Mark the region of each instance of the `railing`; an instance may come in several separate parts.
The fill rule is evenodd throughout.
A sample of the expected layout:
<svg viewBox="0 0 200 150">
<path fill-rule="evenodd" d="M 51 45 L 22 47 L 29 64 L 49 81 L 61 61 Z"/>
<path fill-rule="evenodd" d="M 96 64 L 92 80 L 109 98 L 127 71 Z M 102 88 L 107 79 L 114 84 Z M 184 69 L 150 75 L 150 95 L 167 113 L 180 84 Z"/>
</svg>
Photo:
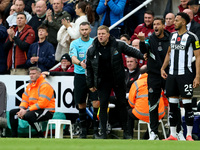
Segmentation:
<svg viewBox="0 0 200 150">
<path fill-rule="evenodd" d="M 109 30 L 111 30 L 121 23 L 122 22 L 132 15 L 143 7 L 150 3 L 151 2 L 153 1 L 151 0 L 146 0 L 146 1 L 133 10 L 121 19 L 111 26 L 110 25 Z"/>
<path fill-rule="evenodd" d="M 151 2 L 153 1 L 151 0 L 146 0 L 146 1 L 133 10 L 128 14 L 121 19 L 111 26 L 110 25 L 109 30 L 113 29 L 115 27 L 122 22 L 132 15 L 143 7 L 150 3 Z M 58 67 L 61 63 L 59 61 L 59 63 L 50 69 L 51 70 L 52 70 Z"/>
</svg>

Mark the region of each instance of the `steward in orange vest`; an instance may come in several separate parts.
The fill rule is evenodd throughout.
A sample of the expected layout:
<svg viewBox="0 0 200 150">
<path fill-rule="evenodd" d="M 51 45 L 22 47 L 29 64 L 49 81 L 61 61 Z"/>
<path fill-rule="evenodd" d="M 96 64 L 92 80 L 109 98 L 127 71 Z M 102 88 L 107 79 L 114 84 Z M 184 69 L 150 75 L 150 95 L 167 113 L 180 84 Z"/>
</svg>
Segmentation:
<svg viewBox="0 0 200 150">
<path fill-rule="evenodd" d="M 17 137 L 18 135 L 17 131 L 18 127 L 18 118 L 28 121 L 29 124 L 37 131 L 38 135 L 38 137 L 44 137 L 42 130 L 38 123 L 39 122 L 48 120 L 52 118 L 55 111 L 55 104 L 54 91 L 50 84 L 45 80 L 41 74 L 41 70 L 39 68 L 35 67 L 31 67 L 30 69 L 29 67 L 29 72 L 31 81 L 28 85 L 25 91 L 22 96 L 22 100 L 20 105 L 18 109 L 14 109 L 10 111 L 10 121 L 12 132 L 12 137 Z"/>
<path fill-rule="evenodd" d="M 148 92 L 147 79 L 148 75 L 147 73 L 143 73 L 140 78 L 133 83 L 129 92 L 129 97 L 128 102 L 132 109 L 130 109 L 128 110 L 129 120 L 128 119 L 129 132 L 131 135 L 131 136 L 133 135 L 134 121 L 135 120 L 142 120 L 149 123 L 149 109 L 148 96 Z M 158 111 L 159 115 L 159 120 L 164 117 L 165 113 L 165 102 L 167 106 L 167 99 L 164 95 L 164 93 L 163 91 L 160 99 Z"/>
</svg>

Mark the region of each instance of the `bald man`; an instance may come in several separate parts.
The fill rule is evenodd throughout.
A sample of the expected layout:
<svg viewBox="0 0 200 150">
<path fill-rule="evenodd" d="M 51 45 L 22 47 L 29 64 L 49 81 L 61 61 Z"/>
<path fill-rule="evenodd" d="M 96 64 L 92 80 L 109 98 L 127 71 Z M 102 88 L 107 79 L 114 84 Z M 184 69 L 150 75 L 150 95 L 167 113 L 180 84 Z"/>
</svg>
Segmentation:
<svg viewBox="0 0 200 150">
<path fill-rule="evenodd" d="M 139 45 L 140 41 L 139 39 L 134 39 L 132 42 L 132 46 L 138 49 L 140 49 Z M 138 59 L 137 61 L 138 61 L 139 68 L 143 67 L 142 66 L 147 64 L 147 60 Z"/>
<path fill-rule="evenodd" d="M 35 41 L 36 43 L 39 39 L 38 35 L 38 31 L 37 29 L 42 23 L 45 19 L 46 17 L 46 13 L 47 9 L 46 2 L 44 0 L 40 0 L 38 1 L 37 1 L 35 5 L 35 9 L 36 15 L 32 17 L 33 18 L 29 21 L 28 25 L 32 26 L 32 27 L 35 32 L 35 37 L 36 35 Z"/>
<path fill-rule="evenodd" d="M 165 30 L 168 30 L 170 32 L 174 32 L 175 30 L 174 24 L 175 16 L 173 13 L 168 13 L 165 18 L 165 23 L 166 27 L 165 25 Z"/>
</svg>

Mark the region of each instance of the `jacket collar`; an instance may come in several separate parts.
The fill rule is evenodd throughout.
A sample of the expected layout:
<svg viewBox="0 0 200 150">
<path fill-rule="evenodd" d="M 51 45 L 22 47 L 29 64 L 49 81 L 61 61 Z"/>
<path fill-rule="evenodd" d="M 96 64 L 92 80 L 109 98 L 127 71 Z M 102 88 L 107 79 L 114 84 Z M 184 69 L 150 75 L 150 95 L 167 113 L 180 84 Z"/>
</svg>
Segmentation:
<svg viewBox="0 0 200 150">
<path fill-rule="evenodd" d="M 30 82 L 30 86 L 33 87 L 38 86 L 39 82 L 40 84 L 42 80 L 44 80 L 43 76 L 41 75 L 36 81 L 34 84 L 31 80 Z"/>
</svg>

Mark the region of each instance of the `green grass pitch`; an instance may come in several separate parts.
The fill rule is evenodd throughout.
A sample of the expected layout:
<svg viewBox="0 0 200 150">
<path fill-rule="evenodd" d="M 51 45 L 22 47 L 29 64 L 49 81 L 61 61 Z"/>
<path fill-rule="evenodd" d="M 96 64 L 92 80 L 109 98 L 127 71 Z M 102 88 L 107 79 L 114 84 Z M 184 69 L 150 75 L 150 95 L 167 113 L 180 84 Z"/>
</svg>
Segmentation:
<svg viewBox="0 0 200 150">
<path fill-rule="evenodd" d="M 34 138 L 30 139 L 26 138 L 0 138 L 0 150 L 199 150 L 200 148 L 200 141 L 195 141 L 191 142 L 187 141 L 161 141 L 135 140 L 122 140 L 118 139 L 114 140 L 109 139 L 105 140 L 82 139 L 42 139 Z"/>
</svg>

